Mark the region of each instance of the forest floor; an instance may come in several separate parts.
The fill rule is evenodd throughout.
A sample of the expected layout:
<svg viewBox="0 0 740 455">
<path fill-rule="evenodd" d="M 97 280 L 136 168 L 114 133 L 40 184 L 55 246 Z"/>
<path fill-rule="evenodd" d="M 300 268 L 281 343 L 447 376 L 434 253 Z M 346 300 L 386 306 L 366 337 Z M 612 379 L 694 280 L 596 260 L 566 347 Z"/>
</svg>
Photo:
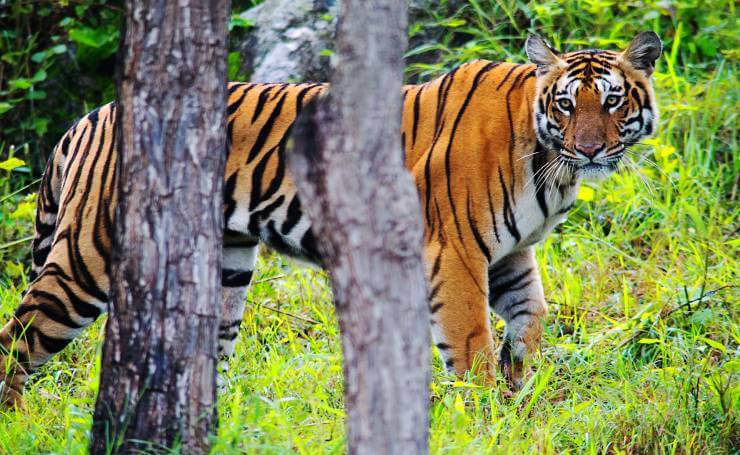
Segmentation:
<svg viewBox="0 0 740 455">
<path fill-rule="evenodd" d="M 662 131 L 635 160 L 643 160 L 636 170 L 587 184 L 570 219 L 536 250 L 550 307 L 541 353 L 532 361 L 533 374 L 522 391 L 507 399 L 503 387 L 487 388 L 449 376 L 435 358 L 431 398 L 431 445 L 433 453 L 562 453 L 731 453 L 738 448 L 739 359 L 738 212 L 735 202 L 737 163 L 711 153 L 720 141 L 736 140 L 715 134 L 723 123 L 735 120 L 736 113 L 723 103 L 732 75 L 721 72 L 684 96 L 700 92 L 703 106 L 688 108 L 679 97 L 664 107 Z M 342 453 L 344 446 L 341 352 L 326 273 L 301 267 L 273 253 L 261 256 L 225 391 L 219 399 L 220 429 L 213 442 L 213 452 Z M 26 390 L 27 411 L 0 415 L 0 453 L 83 453 L 86 449 L 97 386 L 103 325 L 100 321 L 37 373 Z M 0 314 L 7 319 L 19 301 L 21 288 L 0 286 Z M 713 112 L 706 116 L 693 115 L 696 111 Z M 500 337 L 504 325 L 494 324 Z"/>
<path fill-rule="evenodd" d="M 472 378 L 460 380 L 445 372 L 435 354 L 430 408 L 432 453 L 685 453 L 736 454 L 740 448 L 740 279 L 740 204 L 740 156 L 737 145 L 737 49 L 708 63 L 694 59 L 702 35 L 689 36 L 673 23 L 672 38 L 655 76 L 662 117 L 658 135 L 635 148 L 630 169 L 600 182 L 587 182 L 569 219 L 536 248 L 549 308 L 541 351 L 531 362 L 532 373 L 523 390 L 508 398 L 503 386 L 482 387 Z M 323 271 L 304 268 L 276 254 L 264 253 L 259 263 L 225 390 L 219 398 L 220 426 L 213 438 L 213 453 L 342 453 L 345 447 L 341 349 L 327 276 Z M 0 414 L 0 453 L 86 453 L 98 381 L 103 324 L 100 320 L 33 376 L 26 390 L 26 411 Z M 17 195 L 0 169 L 0 263 L 0 320 L 6 322 L 19 302 L 26 281 L 27 257 L 4 255 L 12 249 L 29 249 L 34 196 Z M 468 41 L 464 46 L 449 50 L 443 68 L 479 55 Z M 624 24 L 596 15 L 602 36 L 614 36 Z M 416 74 L 438 73 L 443 67 L 416 67 Z M 486 34 L 481 50 L 500 41 Z M 716 15 L 733 2 L 717 2 Z M 497 337 L 503 334 L 503 323 L 494 321 Z M 658 24 L 639 10 L 633 16 Z"/>
</svg>

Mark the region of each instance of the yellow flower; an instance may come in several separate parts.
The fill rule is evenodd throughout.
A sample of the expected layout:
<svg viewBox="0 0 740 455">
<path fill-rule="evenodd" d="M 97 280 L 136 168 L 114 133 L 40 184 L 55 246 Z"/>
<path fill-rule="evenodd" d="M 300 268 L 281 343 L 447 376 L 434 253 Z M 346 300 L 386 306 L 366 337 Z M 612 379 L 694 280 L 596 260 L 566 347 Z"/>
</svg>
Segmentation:
<svg viewBox="0 0 740 455">
<path fill-rule="evenodd" d="M 579 187 L 577 198 L 584 201 L 592 201 L 595 193 L 593 189 L 587 186 L 583 185 Z"/>
<path fill-rule="evenodd" d="M 465 410 L 465 406 L 461 396 L 460 393 L 457 393 L 455 398 L 454 405 L 453 404 L 454 409 L 463 415 L 465 415 L 466 414 Z"/>
<path fill-rule="evenodd" d="M 18 167 L 24 166 L 26 164 L 23 160 L 13 157 L 10 158 L 2 162 L 0 162 L 0 169 L 7 170 L 5 171 L 10 171 Z"/>
<path fill-rule="evenodd" d="M 662 145 L 655 148 L 655 155 L 659 158 L 664 158 L 671 155 L 672 154 L 676 151 L 675 147 L 674 147 L 670 145 Z"/>
<path fill-rule="evenodd" d="M 21 202 L 17 207 L 9 216 L 13 219 L 17 219 L 24 218 L 31 219 L 34 217 L 35 207 L 35 202 Z"/>
</svg>

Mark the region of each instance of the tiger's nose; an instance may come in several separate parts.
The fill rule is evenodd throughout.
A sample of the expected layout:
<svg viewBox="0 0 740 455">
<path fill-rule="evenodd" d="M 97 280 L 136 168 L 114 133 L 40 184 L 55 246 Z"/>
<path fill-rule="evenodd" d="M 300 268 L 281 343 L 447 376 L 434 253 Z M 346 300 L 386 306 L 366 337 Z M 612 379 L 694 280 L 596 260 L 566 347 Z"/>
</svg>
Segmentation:
<svg viewBox="0 0 740 455">
<path fill-rule="evenodd" d="M 606 147 L 605 143 L 598 144 L 592 143 L 575 143 L 575 150 L 580 153 L 589 158 L 593 158 L 595 155 Z"/>
</svg>

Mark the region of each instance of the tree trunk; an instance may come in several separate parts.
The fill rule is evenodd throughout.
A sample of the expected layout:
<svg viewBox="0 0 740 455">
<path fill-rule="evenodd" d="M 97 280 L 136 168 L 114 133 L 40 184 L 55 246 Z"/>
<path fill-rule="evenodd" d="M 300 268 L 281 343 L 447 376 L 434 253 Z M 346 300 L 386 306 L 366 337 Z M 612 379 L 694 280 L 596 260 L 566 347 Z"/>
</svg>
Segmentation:
<svg viewBox="0 0 740 455">
<path fill-rule="evenodd" d="M 404 167 L 400 132 L 402 96 L 403 53 L 406 45 L 406 2 L 395 0 L 348 0 L 343 3 L 338 27 L 337 46 L 338 61 L 328 100 L 308 108 L 296 125 L 293 148 L 288 154 L 291 168 L 304 205 L 320 243 L 324 264 L 330 272 L 343 343 L 348 452 L 362 454 L 405 454 L 426 453 L 428 448 L 428 387 L 430 376 L 429 319 L 421 250 L 423 230 L 418 196 L 410 176 Z"/>
<path fill-rule="evenodd" d="M 209 435 L 216 429 L 217 417 L 215 410 L 216 391 L 217 339 L 221 295 L 222 193 L 225 152 L 227 22 L 230 0 L 133 0 L 126 3 L 126 26 L 119 68 L 116 134 L 118 199 L 111 274 L 111 310 L 107 324 L 100 387 L 95 409 L 91 453 L 157 451 L 179 445 L 185 453 L 207 453 Z"/>
</svg>

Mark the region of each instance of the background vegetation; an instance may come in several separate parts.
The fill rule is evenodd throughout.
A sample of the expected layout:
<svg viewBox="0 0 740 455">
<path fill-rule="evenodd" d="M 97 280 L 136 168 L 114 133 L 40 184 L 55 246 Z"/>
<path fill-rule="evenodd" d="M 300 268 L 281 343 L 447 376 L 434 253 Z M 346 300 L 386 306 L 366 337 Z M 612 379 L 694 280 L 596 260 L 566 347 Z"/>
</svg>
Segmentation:
<svg viewBox="0 0 740 455">
<path fill-rule="evenodd" d="M 433 453 L 511 452 L 646 453 L 737 453 L 740 361 L 738 262 L 740 255 L 738 192 L 740 165 L 737 144 L 738 99 L 737 68 L 739 53 L 735 2 L 729 0 L 643 1 L 582 0 L 560 1 L 467 0 L 442 2 L 410 27 L 410 36 L 426 38 L 409 52 L 408 80 L 423 80 L 474 58 L 523 61 L 522 44 L 528 32 L 539 32 L 562 50 L 590 47 L 621 48 L 638 30 L 653 29 L 664 39 L 665 51 L 654 76 L 663 119 L 657 136 L 634 150 L 632 171 L 582 188 L 579 203 L 567 222 L 537 249 L 550 308 L 541 355 L 533 361 L 534 373 L 522 392 L 506 399 L 499 388 L 489 389 L 447 375 L 435 359 L 431 414 Z M 0 0 L 0 319 L 7 320 L 20 299 L 29 265 L 35 183 L 57 138 L 84 112 L 113 98 L 113 69 L 121 14 L 120 3 L 97 0 L 54 1 Z M 261 259 L 227 386 L 220 399 L 221 427 L 214 439 L 214 452 L 340 453 L 344 447 L 341 354 L 327 279 L 323 272 L 302 268 L 274 254 L 264 254 Z M 40 452 L 85 453 L 97 385 L 102 326 L 99 322 L 35 375 L 27 390 L 28 412 L 0 414 L 0 453 Z M 236 42 L 249 25 L 234 17 L 232 35 Z M 231 77 L 240 77 L 238 53 L 230 54 Z M 248 7 L 252 1 L 235 2 L 235 12 Z"/>
</svg>

